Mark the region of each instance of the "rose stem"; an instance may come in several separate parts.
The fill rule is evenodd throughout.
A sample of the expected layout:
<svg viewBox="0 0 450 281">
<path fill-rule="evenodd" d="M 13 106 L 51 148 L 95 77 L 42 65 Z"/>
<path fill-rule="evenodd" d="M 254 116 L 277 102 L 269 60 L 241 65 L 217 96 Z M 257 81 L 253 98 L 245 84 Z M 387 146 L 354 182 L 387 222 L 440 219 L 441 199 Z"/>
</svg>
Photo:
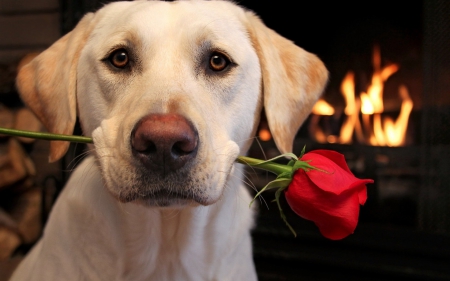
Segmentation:
<svg viewBox="0 0 450 281">
<path fill-rule="evenodd" d="M 68 135 L 60 134 L 56 134 L 40 132 L 35 132 L 19 130 L 12 129 L 0 128 L 0 134 L 10 135 L 15 136 L 37 139 L 49 140 L 66 141 L 82 143 L 93 143 L 92 138 L 81 136 Z"/>
<path fill-rule="evenodd" d="M 21 130 L 1 128 L 0 126 L 0 134 L 3 134 L 13 136 L 26 137 L 35 139 L 39 139 L 55 141 L 65 141 L 83 143 L 93 143 L 92 138 L 88 137 L 71 135 L 57 134 L 41 132 L 34 132 Z M 271 162 L 267 162 L 264 160 L 257 159 L 244 156 L 238 156 L 235 162 L 251 166 L 255 168 L 261 169 L 269 171 L 278 175 L 284 172 L 289 172 L 293 169 L 286 165 Z"/>
</svg>

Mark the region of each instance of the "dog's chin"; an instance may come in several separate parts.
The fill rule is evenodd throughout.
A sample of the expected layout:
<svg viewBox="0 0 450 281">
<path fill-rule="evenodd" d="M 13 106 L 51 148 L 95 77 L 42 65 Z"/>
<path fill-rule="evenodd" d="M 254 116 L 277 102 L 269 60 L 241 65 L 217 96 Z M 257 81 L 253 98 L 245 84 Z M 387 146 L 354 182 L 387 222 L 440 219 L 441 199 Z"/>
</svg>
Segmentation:
<svg viewBox="0 0 450 281">
<path fill-rule="evenodd" d="M 134 200 L 132 202 L 149 207 L 161 207 L 176 208 L 190 206 L 207 205 L 207 200 L 193 193 L 176 193 L 163 190 L 144 196 L 139 196 Z"/>
<path fill-rule="evenodd" d="M 148 207 L 165 207 L 172 208 L 187 207 L 206 206 L 215 203 L 217 199 L 212 198 L 203 192 L 197 192 L 192 190 L 188 191 L 179 191 L 167 190 L 163 189 L 158 191 L 146 192 L 146 194 L 132 192 L 127 194 L 126 196 L 122 193 L 121 195 L 112 193 L 115 198 L 119 201 L 123 203 L 132 203 L 137 204 Z"/>
<path fill-rule="evenodd" d="M 133 203 L 147 207 L 169 208 L 179 208 L 196 206 L 203 205 L 191 199 L 173 198 L 139 198 L 131 202 Z"/>
</svg>

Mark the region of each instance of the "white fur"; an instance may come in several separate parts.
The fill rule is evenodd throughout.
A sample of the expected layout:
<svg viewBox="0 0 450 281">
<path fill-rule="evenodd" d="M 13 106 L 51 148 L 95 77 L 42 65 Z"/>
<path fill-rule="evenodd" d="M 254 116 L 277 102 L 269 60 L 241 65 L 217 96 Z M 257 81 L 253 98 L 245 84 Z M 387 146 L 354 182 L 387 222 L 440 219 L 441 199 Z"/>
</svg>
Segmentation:
<svg viewBox="0 0 450 281">
<path fill-rule="evenodd" d="M 228 1 L 182 1 L 176 2 L 139 1 L 111 3 L 95 13 L 86 15 L 75 29 L 57 42 L 20 71 L 17 84 L 23 99 L 33 109 L 50 131 L 62 133 L 72 132 L 75 115 L 79 117 L 85 135 L 93 136 L 92 154 L 77 167 L 54 206 L 42 238 L 18 268 L 10 280 L 257 280 L 253 263 L 250 230 L 253 225 L 253 210 L 248 207 L 251 197 L 242 183 L 243 166 L 234 162 L 235 158 L 246 153 L 255 134 L 263 104 L 278 147 L 283 151 L 289 150 L 296 131 L 321 93 L 327 78 L 327 72 L 320 60 L 269 29 L 253 14 Z M 192 200 L 176 201 L 169 207 L 157 207 L 141 199 L 125 203 L 117 199 L 127 193 L 137 194 L 150 189 L 141 179 L 147 175 L 131 153 L 130 138 L 132 129 L 141 118 L 152 113 L 175 113 L 187 118 L 197 129 L 200 143 L 196 158 L 188 166 L 186 179 L 176 176 L 164 185 L 169 191 L 181 188 L 200 195 L 204 200 L 200 203 Z M 109 51 L 117 46 L 130 48 L 137 63 L 131 72 L 114 72 L 103 60 Z M 225 51 L 237 65 L 224 75 L 211 75 L 204 71 L 204 64 L 200 63 L 213 50 Z M 54 161 L 62 156 L 68 148 L 66 143 L 52 142 L 50 159 Z"/>
</svg>

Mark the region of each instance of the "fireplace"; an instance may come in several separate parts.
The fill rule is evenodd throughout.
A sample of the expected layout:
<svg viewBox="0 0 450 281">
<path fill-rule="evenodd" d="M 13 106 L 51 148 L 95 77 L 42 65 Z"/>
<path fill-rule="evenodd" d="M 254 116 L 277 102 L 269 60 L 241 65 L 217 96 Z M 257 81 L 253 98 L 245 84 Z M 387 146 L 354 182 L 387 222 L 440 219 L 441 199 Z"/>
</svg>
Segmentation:
<svg viewBox="0 0 450 281">
<path fill-rule="evenodd" d="M 302 221 L 289 212 L 288 219 L 300 233 L 296 239 L 292 238 L 279 217 L 277 208 L 272 203 L 261 203 L 258 225 L 254 232 L 256 266 L 262 280 L 296 280 L 301 277 L 312 280 L 397 280 L 402 277 L 411 280 L 445 280 L 450 278 L 450 194 L 449 173 L 450 133 L 448 124 L 450 108 L 449 82 L 450 76 L 450 2 L 436 0 L 432 1 L 410 1 L 401 7 L 395 7 L 388 1 L 378 1 L 370 6 L 343 1 L 324 4 L 310 1 L 297 8 L 278 8 L 251 1 L 240 2 L 258 12 L 268 25 L 307 50 L 317 54 L 325 63 L 330 72 L 330 80 L 323 96 L 297 135 L 294 152 L 298 154 L 305 144 L 308 149 L 332 149 L 344 154 L 352 170 L 358 177 L 375 179 L 375 183 L 369 186 L 369 200 L 361 209 L 360 222 L 354 235 L 338 242 L 331 242 L 321 238 L 313 223 Z M 260 141 L 262 148 L 256 144 L 250 153 L 257 157 L 274 156 L 277 152 L 263 119 Z M 259 173 L 252 177 L 257 186 L 263 185 L 270 175 Z M 274 194 L 266 194 L 265 198 L 269 202 Z M 286 204 L 283 210 L 290 210 Z"/>
</svg>

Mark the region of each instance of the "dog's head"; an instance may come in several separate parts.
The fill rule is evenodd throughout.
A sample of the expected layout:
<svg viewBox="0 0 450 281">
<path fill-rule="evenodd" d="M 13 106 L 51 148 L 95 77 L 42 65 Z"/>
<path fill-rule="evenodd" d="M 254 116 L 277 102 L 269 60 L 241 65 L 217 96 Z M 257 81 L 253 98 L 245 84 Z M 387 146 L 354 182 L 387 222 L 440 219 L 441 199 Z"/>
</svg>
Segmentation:
<svg viewBox="0 0 450 281">
<path fill-rule="evenodd" d="M 87 14 L 74 29 L 21 69 L 16 82 L 22 98 L 52 133 L 71 134 L 78 115 L 85 135 L 93 137 L 96 156 L 107 187 L 115 197 L 124 202 L 137 200 L 148 205 L 212 204 L 219 199 L 236 157 L 246 152 L 255 133 L 263 106 L 275 141 L 281 152 L 290 152 L 295 134 L 321 93 L 327 80 L 327 72 L 323 64 L 316 56 L 305 51 L 265 26 L 255 14 L 227 1 L 182 1 L 176 2 L 139 1 L 135 2 L 118 2 L 107 5 L 95 13 Z M 66 153 L 69 143 L 52 141 L 49 161 L 55 161 Z"/>
</svg>

